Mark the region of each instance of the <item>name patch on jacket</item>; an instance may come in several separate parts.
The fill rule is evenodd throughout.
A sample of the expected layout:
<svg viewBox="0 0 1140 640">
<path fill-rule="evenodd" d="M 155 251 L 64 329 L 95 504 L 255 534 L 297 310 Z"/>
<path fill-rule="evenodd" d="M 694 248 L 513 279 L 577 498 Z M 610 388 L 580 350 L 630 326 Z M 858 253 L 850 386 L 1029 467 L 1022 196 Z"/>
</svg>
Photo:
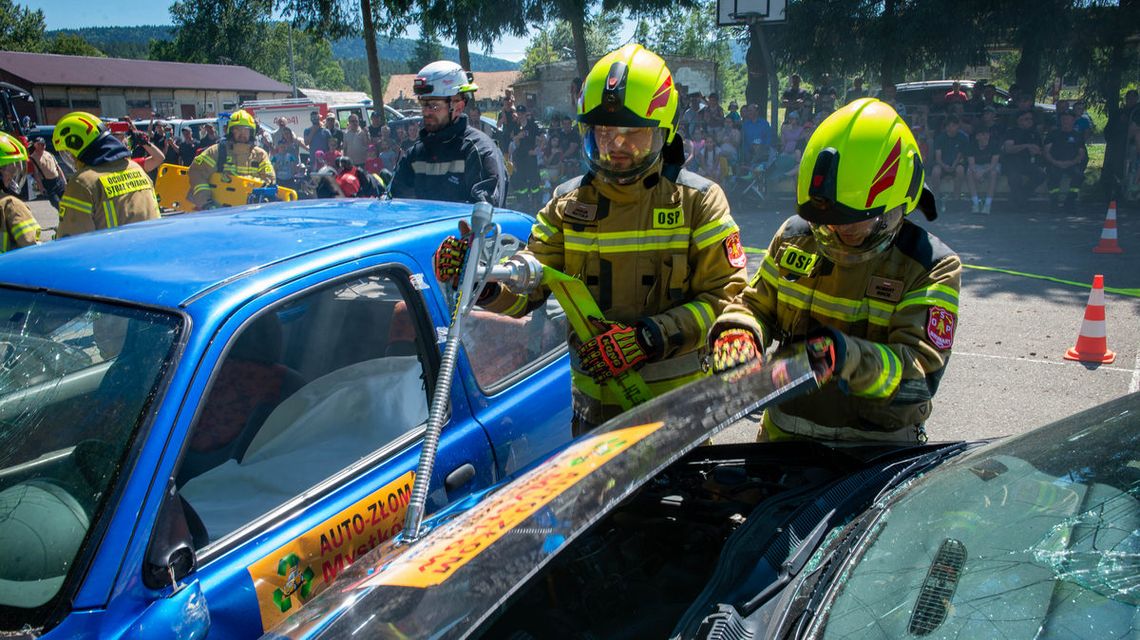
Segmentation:
<svg viewBox="0 0 1140 640">
<path fill-rule="evenodd" d="M 597 217 L 597 205 L 573 201 L 567 205 L 564 215 L 565 218 L 589 222 L 595 221 Z"/>
<path fill-rule="evenodd" d="M 953 343 L 954 333 L 956 326 L 956 318 L 953 313 L 939 306 L 934 306 L 929 309 L 928 314 L 927 335 L 933 345 L 940 350 L 950 349 Z"/>
<path fill-rule="evenodd" d="M 671 229 L 684 226 L 685 222 L 682 208 L 654 208 L 653 219 L 653 228 L 658 229 Z"/>
<path fill-rule="evenodd" d="M 122 171 L 99 177 L 99 181 L 103 188 L 105 196 L 109 199 L 133 192 L 147 189 L 151 187 L 150 179 L 142 172 L 130 171 Z"/>
<path fill-rule="evenodd" d="M 900 281 L 874 276 L 870 280 L 865 296 L 890 302 L 899 302 L 902 296 L 904 283 Z"/>
<path fill-rule="evenodd" d="M 779 265 L 784 268 L 795 273 L 805 276 L 809 276 L 814 269 L 819 259 L 819 255 L 806 252 L 794 246 L 786 246 L 780 258 Z"/>
</svg>

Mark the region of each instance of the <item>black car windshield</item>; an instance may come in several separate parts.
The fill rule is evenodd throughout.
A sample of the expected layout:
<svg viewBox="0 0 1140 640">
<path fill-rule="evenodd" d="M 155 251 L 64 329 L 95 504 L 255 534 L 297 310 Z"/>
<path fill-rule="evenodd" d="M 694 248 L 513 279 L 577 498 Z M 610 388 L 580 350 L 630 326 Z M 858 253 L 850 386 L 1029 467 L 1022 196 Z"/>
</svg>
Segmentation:
<svg viewBox="0 0 1140 640">
<path fill-rule="evenodd" d="M 77 556 L 97 521 L 135 431 L 141 423 L 171 360 L 182 322 L 176 315 L 42 293 L 0 288 L 0 631 L 40 626 L 69 574 L 77 571 Z"/>
<path fill-rule="evenodd" d="M 957 458 L 906 485 L 891 498 L 865 544 L 839 576 L 838 583 L 816 621 L 823 627 L 808 635 L 827 638 L 1074 638 L 1134 637 L 1140 597 L 1140 414 L 1135 401 L 1127 408 L 1081 414 L 1025 436 L 998 443 Z"/>
</svg>

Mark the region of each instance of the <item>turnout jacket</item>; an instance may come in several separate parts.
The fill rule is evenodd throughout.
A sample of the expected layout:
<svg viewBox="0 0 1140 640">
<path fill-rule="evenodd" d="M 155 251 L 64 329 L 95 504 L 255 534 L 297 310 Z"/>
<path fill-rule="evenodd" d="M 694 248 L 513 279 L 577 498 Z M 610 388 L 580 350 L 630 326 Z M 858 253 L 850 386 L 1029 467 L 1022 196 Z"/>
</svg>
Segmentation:
<svg viewBox="0 0 1140 640">
<path fill-rule="evenodd" d="M 708 330 L 713 321 L 746 284 L 744 251 L 724 193 L 717 184 L 674 165 L 663 167 L 660 161 L 648 177 L 632 185 L 611 185 L 586 174 L 557 186 L 551 200 L 538 214 L 525 250 L 543 264 L 583 280 L 606 319 L 631 325 L 641 322 L 660 349 L 640 371 L 654 396 L 706 375 L 703 365 Z M 575 412 L 596 425 L 622 412 L 617 400 L 584 373 L 572 351 L 572 372 Z M 545 289 L 525 297 L 500 289 L 482 306 L 518 318 L 542 303 L 550 292 Z M 579 340 L 571 333 L 570 344 L 576 348 Z"/>
<path fill-rule="evenodd" d="M 210 180 L 212 174 L 218 172 L 232 176 L 240 176 L 261 179 L 266 185 L 275 182 L 275 173 L 267 151 L 250 143 L 236 143 L 223 140 L 203 150 L 194 160 L 189 168 L 188 175 L 190 186 L 189 198 L 197 208 L 203 208 L 212 200 L 213 190 Z M 219 169 L 216 165 L 222 144 L 226 145 L 225 166 Z"/>
<path fill-rule="evenodd" d="M 775 340 L 784 343 L 802 340 L 826 327 L 843 333 L 837 343 L 837 376 L 817 393 L 782 404 L 770 417 L 785 432 L 819 436 L 819 431 L 787 416 L 798 417 L 829 428 L 889 433 L 919 426 L 929 417 L 934 396 L 948 360 L 957 323 L 961 268 L 959 257 L 937 238 L 905 219 L 892 245 L 869 262 L 839 267 L 824 258 L 806 221 L 794 215 L 778 230 L 759 269 L 742 294 L 718 320 L 714 332 L 726 325 L 743 325 L 756 332 L 762 348 Z"/>
<path fill-rule="evenodd" d="M 507 175 L 501 151 L 486 134 L 468 125 L 467 117 L 464 113 L 451 124 L 434 133 L 421 128 L 418 140 L 399 162 L 390 189 L 393 197 L 438 200 L 456 202 L 479 202 L 481 193 L 486 201 L 496 207 L 504 206 L 507 189 Z"/>
<path fill-rule="evenodd" d="M 113 136 L 108 135 L 98 139 L 80 154 L 77 173 L 68 183 L 59 205 L 59 223 L 56 235 L 60 238 L 161 217 L 151 179 L 141 167 L 129 159 L 130 152 Z"/>
<path fill-rule="evenodd" d="M 0 230 L 2 230 L 2 239 L 0 239 L 0 253 L 4 253 L 13 249 L 35 245 L 39 240 L 41 229 L 26 203 L 17 197 L 9 194 L 0 195 Z"/>
</svg>

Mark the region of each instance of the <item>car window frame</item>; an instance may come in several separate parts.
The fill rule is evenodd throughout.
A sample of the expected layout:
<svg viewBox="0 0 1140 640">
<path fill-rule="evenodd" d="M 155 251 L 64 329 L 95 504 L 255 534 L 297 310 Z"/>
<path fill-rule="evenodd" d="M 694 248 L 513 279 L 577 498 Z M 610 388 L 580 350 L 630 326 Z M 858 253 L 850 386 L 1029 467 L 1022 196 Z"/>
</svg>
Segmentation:
<svg viewBox="0 0 1140 640">
<path fill-rule="evenodd" d="M 259 306 L 236 326 L 227 336 L 225 346 L 217 356 L 190 418 L 171 473 L 175 477 L 185 460 L 193 430 L 197 424 L 218 375 L 235 342 L 248 326 L 267 313 L 305 297 L 369 275 L 387 275 L 397 286 L 414 317 L 417 349 L 425 356 L 426 393 L 429 405 L 438 378 L 440 359 L 438 346 L 428 340 L 435 337 L 435 328 L 431 321 L 427 300 L 412 282 L 412 272 L 406 264 L 393 260 L 389 253 L 376 263 L 318 282 Z M 337 488 L 377 466 L 380 462 L 421 441 L 426 428 L 426 421 L 409 430 L 387 445 L 380 447 L 267 512 L 258 516 L 224 536 L 195 551 L 198 564 L 193 575 L 227 554 L 281 524 L 281 514 L 296 510 L 304 510 L 335 492 Z M 220 326 L 213 339 L 217 339 L 226 326 L 243 309 L 237 309 Z M 335 265 L 309 275 L 316 276 L 344 265 Z M 443 425 L 448 424 L 452 414 L 450 401 Z M 159 527 L 154 526 L 148 538 L 152 538 Z"/>
<path fill-rule="evenodd" d="M 556 360 L 567 354 L 569 350 L 568 340 L 564 339 L 555 348 L 545 352 L 542 356 L 528 362 L 508 375 L 503 377 L 491 384 L 484 386 L 475 372 L 475 368 L 472 363 L 470 354 L 465 343 L 462 346 L 477 387 L 484 397 L 491 398 L 499 395 L 527 379 L 540 370 L 544 369 Z M 531 316 L 537 313 L 546 313 L 546 307 L 553 298 L 549 298 L 543 305 L 533 310 L 524 317 Z M 567 318 L 566 323 L 566 331 L 570 331 L 569 322 Z M 557 316 L 553 316 L 545 321 L 551 321 Z M 560 312 L 565 319 L 565 311 Z"/>
<path fill-rule="evenodd" d="M 165 314 L 179 320 L 178 334 L 173 341 L 166 357 L 167 368 L 156 382 L 153 392 L 148 397 L 115 470 L 115 475 L 108 484 L 106 493 L 92 515 L 92 522 L 72 562 L 74 566 L 68 572 L 56 595 L 41 608 L 45 610 L 42 629 L 44 633 L 57 626 L 72 614 L 72 603 L 86 588 L 90 578 L 103 581 L 109 586 L 114 577 L 101 576 L 101 570 L 94 566 L 98 563 L 117 568 L 121 566 L 126 554 L 126 548 L 119 549 L 114 558 L 100 552 L 113 522 L 122 517 L 129 517 L 131 532 L 138 524 L 137 516 L 125 516 L 119 513 L 121 502 L 138 469 L 141 452 L 154 429 L 157 416 L 165 405 L 175 377 L 181 367 L 193 328 L 192 318 L 184 310 L 147 304 L 119 298 L 74 293 L 49 287 L 35 288 L 3 283 L 0 288 L 53 295 L 78 300 L 118 306 L 148 312 Z M 145 482 L 151 483 L 151 473 Z"/>
</svg>

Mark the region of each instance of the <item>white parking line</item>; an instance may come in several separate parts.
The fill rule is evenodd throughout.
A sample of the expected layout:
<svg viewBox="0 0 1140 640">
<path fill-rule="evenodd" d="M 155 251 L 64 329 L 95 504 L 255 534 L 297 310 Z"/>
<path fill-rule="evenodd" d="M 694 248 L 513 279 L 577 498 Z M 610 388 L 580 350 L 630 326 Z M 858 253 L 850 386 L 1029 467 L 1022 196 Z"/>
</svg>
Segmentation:
<svg viewBox="0 0 1140 640">
<path fill-rule="evenodd" d="M 1140 352 L 1137 353 L 1132 377 L 1129 386 L 1129 393 L 1140 391 Z"/>
<path fill-rule="evenodd" d="M 1015 357 L 976 353 L 966 352 L 961 352 L 954 349 L 951 356 L 966 356 L 1018 361 L 1061 366 L 1069 366 L 1079 364 L 1071 361 L 1055 361 L 1021 357 Z M 1137 356 L 1137 369 L 1100 365 L 1096 366 L 1096 370 L 1116 371 L 1133 374 L 1131 382 L 1129 387 L 1130 391 L 1135 391 L 1140 384 L 1140 355 Z"/>
</svg>

